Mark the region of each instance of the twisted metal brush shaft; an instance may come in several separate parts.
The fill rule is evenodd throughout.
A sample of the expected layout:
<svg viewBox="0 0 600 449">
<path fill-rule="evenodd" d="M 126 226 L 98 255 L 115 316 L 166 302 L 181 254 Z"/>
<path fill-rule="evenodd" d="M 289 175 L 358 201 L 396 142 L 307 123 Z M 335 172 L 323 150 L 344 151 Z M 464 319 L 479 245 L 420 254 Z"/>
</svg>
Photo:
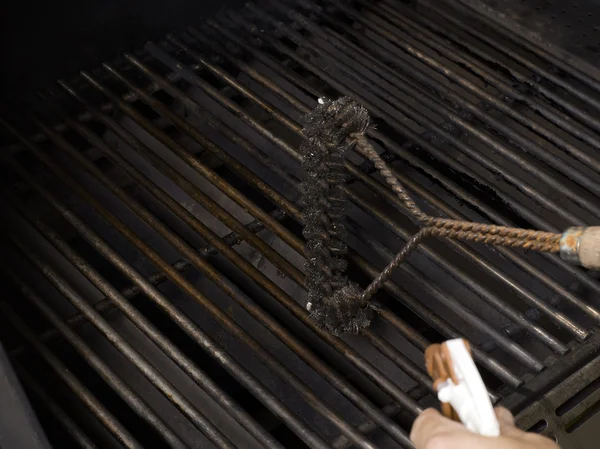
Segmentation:
<svg viewBox="0 0 600 449">
<path fill-rule="evenodd" d="M 483 234 L 483 233 L 440 228 L 432 226 L 425 227 L 420 230 L 410 238 L 402 249 L 386 267 L 371 283 L 365 290 L 361 297 L 361 301 L 365 303 L 369 301 L 372 297 L 383 285 L 388 280 L 395 269 L 408 258 L 411 253 L 418 248 L 419 244 L 427 237 L 447 238 L 499 246 L 518 248 L 544 252 L 559 252 L 560 248 L 560 239 L 556 241 L 538 241 L 530 239 L 523 239 L 506 237 L 498 235 Z"/>
<path fill-rule="evenodd" d="M 357 133 L 350 136 L 354 141 L 358 150 L 372 162 L 379 171 L 393 191 L 399 198 L 411 214 L 420 222 L 425 222 L 432 218 L 423 212 L 409 195 L 389 168 L 385 162 L 369 142 L 364 134 Z"/>
<path fill-rule="evenodd" d="M 519 241 L 527 241 L 531 242 L 527 249 L 539 251 L 557 252 L 559 241 L 563 235 L 554 233 L 535 230 L 523 229 L 462 221 L 429 216 L 420 209 L 367 139 L 365 135 L 356 133 L 349 137 L 354 140 L 358 150 L 372 162 L 414 218 L 422 225 L 442 229 L 479 234 L 486 237 L 471 240 L 488 244 L 518 247 L 525 247 Z M 446 237 L 464 240 L 455 233 Z M 498 236 L 509 240 L 502 240 L 491 238 L 493 236 Z"/>
</svg>

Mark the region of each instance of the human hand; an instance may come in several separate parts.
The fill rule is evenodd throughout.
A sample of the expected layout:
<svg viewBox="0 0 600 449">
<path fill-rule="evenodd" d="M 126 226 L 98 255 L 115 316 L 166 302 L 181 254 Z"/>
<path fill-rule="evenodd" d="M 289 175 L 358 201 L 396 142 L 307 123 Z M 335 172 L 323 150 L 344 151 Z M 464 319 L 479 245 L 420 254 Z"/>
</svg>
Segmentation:
<svg viewBox="0 0 600 449">
<path fill-rule="evenodd" d="M 414 422 L 410 437 L 417 449 L 560 449 L 557 445 L 549 439 L 538 434 L 524 432 L 516 427 L 513 415 L 505 408 L 499 407 L 495 409 L 500 426 L 500 437 L 486 437 L 473 433 L 460 423 L 447 419 L 436 410 L 432 409 L 425 410 Z"/>
</svg>

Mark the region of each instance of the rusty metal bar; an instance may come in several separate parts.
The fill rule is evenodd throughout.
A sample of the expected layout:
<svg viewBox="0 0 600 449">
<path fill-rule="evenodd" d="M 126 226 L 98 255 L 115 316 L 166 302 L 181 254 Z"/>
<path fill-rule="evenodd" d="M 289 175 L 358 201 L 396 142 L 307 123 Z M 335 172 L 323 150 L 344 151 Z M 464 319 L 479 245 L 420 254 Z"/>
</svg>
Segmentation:
<svg viewBox="0 0 600 449">
<path fill-rule="evenodd" d="M 53 417 L 67 432 L 78 445 L 80 447 L 84 449 L 99 449 L 77 424 L 44 389 L 19 363 L 13 360 L 13 366 L 19 377 L 27 390 L 32 392 L 38 397 L 45 408 L 51 413 Z"/>
<path fill-rule="evenodd" d="M 367 362 L 358 358 L 356 353 L 347 345 L 324 331 L 317 329 L 304 310 L 300 309 L 291 298 L 287 297 L 286 302 L 293 305 L 294 312 L 299 317 L 331 345 L 347 357 L 353 363 L 393 397 L 410 408 L 415 409 L 415 403 L 402 392 L 395 387 L 372 366 Z M 271 330 L 306 361 L 315 368 L 315 359 L 309 356 L 307 350 L 301 350 L 298 345 L 290 342 L 289 338 L 285 337 L 285 332 L 281 326 L 275 323 L 263 314 L 259 314 L 261 322 Z M 142 185 L 151 190 L 158 199 L 163 195 L 154 187 L 149 187 L 148 181 L 134 172 L 136 171 L 128 164 L 127 172 Z M 114 159 L 122 159 L 115 156 L 114 152 L 104 144 L 96 140 L 93 142 Z M 338 385 L 344 385 L 330 372 L 323 372 L 322 368 L 316 369 L 325 377 Z M 241 305 L 256 317 L 257 309 L 247 307 L 247 301 Z M 248 270 L 257 276 L 261 274 L 249 265 Z M 224 282 L 220 277 L 214 276 L 210 278 L 217 282 Z M 280 290 L 277 299 L 287 296 Z M 230 250 L 227 246 L 224 251 L 227 255 Z M 77 155 L 73 154 L 76 159 L 83 159 Z M 238 301 L 239 294 L 233 297 Z M 123 165 L 123 161 L 119 160 L 117 163 Z M 86 166 L 90 163 L 81 162 Z M 271 291 L 275 287 L 271 284 Z M 344 390 L 350 395 L 349 390 Z M 359 408 L 363 403 L 359 402 Z M 96 174 L 97 178 L 102 176 Z"/>
<path fill-rule="evenodd" d="M 27 216 L 24 210 L 14 201 L 9 201 L 14 209 L 19 211 L 20 215 L 51 243 L 112 302 L 153 342 L 188 375 L 191 379 L 220 405 L 253 436 L 266 447 L 282 448 L 274 439 L 223 391 L 162 333 L 154 326 L 119 293 L 113 288 L 63 240 L 51 229 L 42 222 Z M 97 250 L 130 278 L 137 278 L 141 279 L 141 275 L 113 250 L 109 248 L 103 240 L 86 226 L 83 222 L 50 194 L 17 164 L 11 161 L 12 169 L 61 213 L 79 232 Z M 107 368 L 102 368 L 102 362 L 84 342 L 77 340 L 77 336 L 66 323 L 52 312 L 30 288 L 13 273 L 9 272 L 9 276 L 27 298 L 42 310 L 58 331 L 86 357 L 90 358 L 89 363 L 98 369 L 101 375 L 111 376 L 117 380 L 109 379 L 116 388 L 123 388 L 114 374 Z M 161 304 L 168 304 L 168 300 L 156 289 L 147 284 L 144 280 L 142 284 L 147 296 L 156 297 Z M 179 322 L 185 322 L 187 327 L 194 327 L 179 311 L 177 318 Z M 125 386 L 123 392 L 126 402 L 133 393 L 127 391 Z M 169 429 L 163 432 L 169 437 Z"/>
<path fill-rule="evenodd" d="M 422 125 L 427 127 L 437 135 L 443 138 L 469 157 L 511 182 L 516 187 L 521 190 L 527 190 L 525 183 L 501 168 L 493 161 L 480 152 L 475 150 L 431 120 L 431 118 L 405 104 L 404 101 L 392 96 L 388 88 L 384 88 L 372 83 L 366 86 L 363 79 L 355 71 L 360 71 L 365 75 L 367 69 L 363 69 L 363 63 L 351 66 L 341 60 L 338 52 L 326 52 L 325 58 L 342 71 L 348 78 L 361 85 L 377 96 L 383 99 L 407 117 Z M 561 181 L 539 167 L 534 163 L 523 158 L 513 150 L 500 142 L 496 141 L 490 134 L 475 127 L 461 118 L 456 114 L 433 104 L 425 97 L 416 95 L 410 88 L 403 88 L 403 84 L 399 84 L 395 87 L 402 88 L 403 93 L 428 107 L 437 114 L 458 125 L 500 154 L 506 159 L 516 164 L 522 169 L 550 186 L 555 188 L 579 206 L 600 218 L 600 207 L 589 200 L 579 195 Z M 247 8 L 261 20 L 265 21 L 299 45 L 320 53 L 325 52 L 316 43 L 309 41 L 290 27 L 274 19 L 270 13 L 253 4 L 246 4 Z M 556 214 L 564 214 L 564 208 L 557 203 L 546 198 L 545 204 Z M 347 8 L 340 6 L 346 13 L 361 23 L 367 23 L 366 19 Z M 336 72 L 338 79 L 342 79 L 340 72 Z M 326 70 L 331 72 L 331 67 L 327 66 Z M 393 35 L 388 39 L 396 39 Z M 378 32 L 384 33 L 379 27 Z"/>
<path fill-rule="evenodd" d="M 155 412 L 151 407 L 112 370 L 84 340 L 65 324 L 59 315 L 30 287 L 3 262 L 0 264 L 5 274 L 17 288 L 30 304 L 34 305 L 48 321 L 52 325 L 61 333 L 64 338 L 93 369 L 119 396 L 136 414 L 154 428 L 169 446 L 175 448 L 184 448 L 188 447 L 180 438 Z M 29 223 L 34 224 L 20 210 L 18 214 Z M 10 204 L 15 207 L 14 201 Z M 40 230 L 45 228 L 41 225 Z"/>
<path fill-rule="evenodd" d="M 600 161 L 592 157 L 529 118 L 499 100 L 463 77 L 459 77 L 456 73 L 424 53 L 420 47 L 416 48 L 411 46 L 413 59 L 401 54 L 395 56 L 390 52 L 376 52 L 380 60 L 332 31 L 326 32 L 309 19 L 279 2 L 276 7 L 311 32 L 324 38 L 349 58 L 365 58 L 370 64 L 363 66 L 395 86 L 399 86 L 403 83 L 443 107 L 448 106 L 422 86 L 409 82 L 406 76 L 400 77 L 396 70 L 400 68 L 407 75 L 434 89 L 445 99 L 449 100 L 459 110 L 464 109 L 480 120 L 493 126 L 526 151 L 550 166 L 597 195 L 600 195 L 600 182 L 587 176 L 579 170 L 566 164 L 562 159 L 557 158 L 534 141 L 524 136 L 482 109 L 443 85 L 413 65 L 417 58 L 476 95 L 484 102 L 500 110 L 521 124 L 547 138 L 576 159 L 600 173 Z M 411 24 L 393 30 L 394 37 L 402 39 L 411 28 Z M 394 12 L 390 11 L 385 17 L 390 22 L 395 20 Z M 393 64 L 394 70 L 383 64 L 383 60 L 388 60 Z M 449 48 L 448 59 L 455 59 L 454 53 Z M 440 38 L 440 42 L 436 42 L 438 48 L 446 44 Z M 326 16 L 329 21 L 339 24 L 339 21 Z M 386 6 L 379 5 L 377 11 Z M 402 24 L 407 24 L 402 18 Z"/>
<path fill-rule="evenodd" d="M 131 449 L 143 449 L 143 447 L 131 434 L 104 406 L 66 366 L 44 345 L 39 341 L 33 332 L 6 302 L 0 302 L 0 308 L 12 325 L 26 340 L 28 344 L 32 346 L 39 355 L 50 367 L 54 372 L 82 402 L 91 412 L 95 417 L 110 433 L 114 438 L 126 448 Z"/>
<path fill-rule="evenodd" d="M 184 414 L 195 427 L 199 430 L 217 447 L 227 449 L 235 447 L 231 441 L 218 429 L 181 393 L 120 335 L 108 323 L 82 296 L 77 293 L 73 287 L 25 243 L 11 235 L 9 239 L 29 261 L 33 263 L 44 276 L 76 308 L 87 317 L 88 321 L 94 325 L 114 347 L 118 350 L 170 401 Z M 103 284 L 104 293 L 118 295 L 117 291 L 105 281 L 90 266 L 86 274 L 97 277 Z M 79 256 L 73 253 L 71 262 L 73 263 Z M 60 246 L 58 239 L 50 242 L 56 246 Z M 69 254 L 65 250 L 65 255 Z M 62 250 L 67 248 L 61 247 Z"/>
<path fill-rule="evenodd" d="M 328 419 L 359 446 L 371 448 L 372 444 L 366 440 L 328 406 L 321 401 L 309 387 L 274 358 L 237 324 L 215 305 L 200 293 L 190 282 L 185 279 L 134 233 L 130 229 L 126 228 L 109 212 L 101 206 L 95 198 L 88 193 L 63 170 L 52 161 L 38 148 L 7 123 L 2 121 L 5 127 L 24 143 L 26 148 L 42 161 L 64 182 L 69 186 L 125 236 L 176 283 L 182 290 L 205 307 L 218 322 L 238 339 L 246 344 L 281 377 L 289 382 L 316 411 Z M 390 419 L 385 416 L 364 397 L 340 379 L 343 384 L 343 393 L 354 399 L 359 408 L 363 408 L 368 415 L 379 421 L 399 439 L 404 439 L 409 444 L 408 436 L 393 423 L 389 427 Z M 273 329 L 278 325 L 259 308 L 252 304 L 251 301 L 222 276 L 214 275 L 214 281 L 251 314 L 259 314 L 259 321 Z M 377 381 L 377 385 L 388 385 L 395 398 L 407 404 L 415 403 L 406 394 L 382 378 Z M 127 200 L 130 198 L 107 180 L 107 186 L 131 207 L 135 207 L 137 215 L 144 214 L 140 206 Z M 344 352 L 350 360 L 358 363 L 362 366 L 372 367 L 349 347 Z M 177 248 L 191 260 L 199 259 L 193 250 L 181 241 Z M 294 350 L 298 355 L 313 356 L 300 345 L 295 345 Z M 342 345 L 342 341 L 321 331 L 331 341 L 334 347 Z M 319 372 L 331 380 L 335 380 L 333 371 L 321 370 Z M 105 176 L 94 167 L 86 167 L 93 171 L 95 176 L 100 180 Z M 167 230 L 163 236 L 173 241 L 180 240 Z M 154 219 L 146 217 L 155 229 L 161 229 Z M 194 264 L 203 269 L 202 265 L 208 265 L 201 259 Z M 411 409 L 417 414 L 419 406 Z M 68 144 L 64 142 L 63 148 L 69 148 Z M 285 343 L 291 343 L 288 338 Z M 381 377 L 379 373 L 372 374 Z M 217 271 L 209 266 L 212 271 Z"/>
</svg>

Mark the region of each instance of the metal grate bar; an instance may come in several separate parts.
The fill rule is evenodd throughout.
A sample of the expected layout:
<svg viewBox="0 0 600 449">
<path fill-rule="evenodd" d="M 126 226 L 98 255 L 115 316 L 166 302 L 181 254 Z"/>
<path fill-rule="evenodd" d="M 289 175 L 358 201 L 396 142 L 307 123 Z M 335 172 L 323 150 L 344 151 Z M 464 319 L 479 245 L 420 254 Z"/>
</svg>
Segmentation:
<svg viewBox="0 0 600 449">
<path fill-rule="evenodd" d="M 26 340 L 47 363 L 55 373 L 75 394 L 89 409 L 92 414 L 97 418 L 116 439 L 120 443 L 126 448 L 137 449 L 143 447 L 131 434 L 106 408 L 85 386 L 76 376 L 72 374 L 64 364 L 46 347 L 38 340 L 33 332 L 17 314 L 4 302 L 0 303 L 4 314 L 11 319 L 11 323 Z"/>
<path fill-rule="evenodd" d="M 265 350 L 240 327 L 236 324 L 211 302 L 207 299 L 184 278 L 178 272 L 173 270 L 160 256 L 143 242 L 130 230 L 126 230 L 123 225 L 88 193 L 83 190 L 66 172 L 45 156 L 43 152 L 17 133 L 30 150 L 44 162 L 61 180 L 65 181 L 106 219 L 113 222 L 116 228 L 129 238 L 131 242 L 139 248 L 169 275 L 170 279 L 177 283 L 183 289 L 206 308 L 226 328 L 243 341 L 275 371 L 280 372 L 282 377 L 292 384 L 317 411 L 329 419 L 347 436 L 356 444 L 362 447 L 370 447 L 370 443 L 366 440 L 324 403 L 298 378 L 288 370 Z M 369 401 L 359 402 L 360 397 L 359 393 L 355 393 L 355 399 L 362 407 L 371 409 L 374 419 L 378 419 L 383 424 L 388 423 L 392 433 L 400 439 L 408 440 L 406 434 L 391 422 L 374 407 L 369 407 Z M 248 304 L 248 300 L 240 300 L 244 295 L 239 291 L 235 292 L 232 286 L 222 276 L 216 275 L 213 280 L 223 287 L 229 284 L 230 295 L 239 301 L 241 305 L 248 305 L 248 311 L 258 311 L 258 307 Z M 197 263 L 198 255 L 180 240 L 179 245 L 182 253 L 195 262 L 195 266 L 202 270 L 206 264 L 201 258 Z M 117 194 L 120 190 L 93 166 L 88 166 L 89 162 L 85 161 L 86 167 L 100 180 L 104 179 L 107 187 Z M 131 198 L 121 191 L 121 199 L 127 201 L 129 206 L 136 209 L 140 216 L 150 214 L 147 211 L 143 213 L 140 205 L 135 206 Z M 180 239 L 148 217 L 149 222 L 165 230 L 160 234 L 174 242 Z M 69 144 L 63 140 L 63 149 L 69 148 Z M 296 352 L 301 353 L 301 345 L 295 346 Z M 349 386 L 344 393 L 350 394 L 352 390 Z M 76 155 L 76 151 L 72 149 L 69 154 Z"/>
<path fill-rule="evenodd" d="M 60 318 L 44 300 L 9 268 L 3 267 L 7 276 L 19 289 L 25 298 L 39 310 L 44 316 L 82 356 L 96 371 L 120 396 L 124 401 L 155 429 L 160 436 L 173 448 L 183 448 L 187 446 L 168 425 L 161 420 L 139 396 L 120 379 L 118 375 L 108 367 L 96 353 L 73 331 L 66 326 Z M 44 225 L 39 224 L 40 231 L 49 231 Z M 23 249 L 21 242 L 17 242 L 18 249 Z"/>
<path fill-rule="evenodd" d="M 97 283 L 102 284 L 109 299 L 121 310 L 160 348 L 205 391 L 222 406 L 244 427 L 255 437 L 269 447 L 279 447 L 271 436 L 267 435 L 249 415 L 234 405 L 233 401 L 204 373 L 141 314 L 126 302 L 125 297 L 113 289 L 88 265 L 82 262 L 81 258 L 53 231 L 38 220 L 33 221 L 28 217 L 29 222 L 43 235 L 58 247 L 65 256 L 84 273 L 88 273 Z M 123 259 L 103 242 L 101 238 L 83 224 L 76 216 L 48 193 L 17 164 L 11 164 L 22 178 L 68 219 L 88 241 L 117 266 L 122 267 L 132 279 L 137 279 L 146 293 L 155 297 L 157 302 L 167 305 L 169 301 L 152 287 Z M 12 272 L 8 271 L 9 277 L 19 288 L 27 298 L 40 308 L 54 327 L 77 348 L 91 365 L 97 368 L 100 374 L 107 377 L 107 382 L 121 394 L 126 401 L 135 396 L 98 357 L 46 304 Z M 175 318 L 185 323 L 190 330 L 196 327 L 180 315 Z M 170 443 L 176 442 L 175 447 L 184 444 L 173 435 L 165 432 L 171 439 Z M 13 200 L 11 203 L 15 209 L 20 209 L 22 216 L 26 214 Z M 145 407 L 145 413 L 149 414 L 146 406 L 142 403 L 137 408 Z"/>
<path fill-rule="evenodd" d="M 297 353 L 301 356 L 316 369 L 317 369 L 326 377 L 332 380 L 332 382 L 339 386 L 344 384 L 341 380 L 321 368 L 316 368 L 320 365 L 315 360 L 315 359 L 307 355 L 305 351 L 302 351 L 298 345 L 293 343 L 286 343 Z M 415 403 L 402 392 L 398 393 L 396 389 L 388 383 L 391 386 L 386 387 L 399 401 L 408 405 L 409 407 L 418 408 Z M 262 315 L 261 319 L 267 326 L 268 328 L 273 330 L 278 336 L 285 335 L 281 327 L 277 325 L 271 320 Z M 369 374 L 381 385 L 386 385 L 386 382 L 373 370 L 362 362 L 357 363 L 361 363 L 361 367 L 365 366 L 374 374 Z M 345 346 L 343 353 L 351 357 L 356 357 L 351 355 L 353 350 Z M 366 403 L 366 399 L 355 398 L 355 400 L 359 406 Z M 332 342 L 333 337 L 330 336 L 321 332 L 329 342 Z M 343 347 L 343 344 L 338 342 L 336 343 L 330 343 L 334 346 Z M 150 159 L 150 153 L 146 151 L 143 155 Z M 137 179 L 140 183 L 141 186 L 146 184 Z M 289 338 L 287 339 L 284 338 L 281 340 L 289 342 Z M 158 197 L 159 195 L 154 191 L 152 192 Z M 256 314 L 256 312 L 249 310 L 251 313 Z M 286 271 L 285 271 L 286 275 L 290 274 Z M 345 393 L 352 395 L 355 393 Z M 292 274 L 289 275 L 293 278 Z M 202 236 L 204 234 L 200 232 Z"/>
</svg>

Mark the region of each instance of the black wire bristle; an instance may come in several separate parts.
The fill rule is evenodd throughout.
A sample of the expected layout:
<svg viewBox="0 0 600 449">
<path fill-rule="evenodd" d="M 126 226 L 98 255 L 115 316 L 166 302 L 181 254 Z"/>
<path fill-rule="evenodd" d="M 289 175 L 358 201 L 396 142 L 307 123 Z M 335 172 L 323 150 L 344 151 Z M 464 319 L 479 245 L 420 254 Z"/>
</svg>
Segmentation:
<svg viewBox="0 0 600 449">
<path fill-rule="evenodd" d="M 303 233 L 307 241 L 305 249 L 306 257 L 306 285 L 308 292 L 308 305 L 312 317 L 318 325 L 336 335 L 346 331 L 356 333 L 370 324 L 372 313 L 368 305 L 360 303 L 361 291 L 357 284 L 349 283 L 345 273 L 347 265 L 346 227 L 346 201 L 343 188 L 348 176 L 344 166 L 345 154 L 352 146 L 346 138 L 355 133 L 364 133 L 370 124 L 368 111 L 349 98 L 344 97 L 334 101 L 325 101 L 306 117 L 306 125 L 303 131 L 306 139 L 300 148 L 303 156 L 303 165 L 308 175 L 302 185 L 303 198 L 302 202 L 305 227 Z"/>
</svg>

